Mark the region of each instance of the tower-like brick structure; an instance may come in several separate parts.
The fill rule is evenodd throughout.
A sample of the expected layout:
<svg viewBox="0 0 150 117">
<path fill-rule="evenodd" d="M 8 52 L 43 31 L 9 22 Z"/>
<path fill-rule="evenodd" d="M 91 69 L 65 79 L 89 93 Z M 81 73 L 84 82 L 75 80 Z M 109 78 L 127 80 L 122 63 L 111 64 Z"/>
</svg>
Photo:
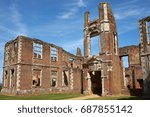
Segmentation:
<svg viewBox="0 0 150 117">
<path fill-rule="evenodd" d="M 84 75 L 84 93 L 94 93 L 102 95 L 111 94 L 117 94 L 121 93 L 121 81 L 123 77 L 122 72 L 121 62 L 120 62 L 118 46 L 118 40 L 117 29 L 114 17 L 110 7 L 108 3 L 104 2 L 99 4 L 99 18 L 93 21 L 90 20 L 90 12 L 86 12 L 85 14 L 84 21 L 84 63 L 83 67 Z M 96 45 L 99 46 L 99 54 L 92 56 L 91 53 L 91 38 L 97 36 L 99 36 L 99 44 Z"/>
</svg>

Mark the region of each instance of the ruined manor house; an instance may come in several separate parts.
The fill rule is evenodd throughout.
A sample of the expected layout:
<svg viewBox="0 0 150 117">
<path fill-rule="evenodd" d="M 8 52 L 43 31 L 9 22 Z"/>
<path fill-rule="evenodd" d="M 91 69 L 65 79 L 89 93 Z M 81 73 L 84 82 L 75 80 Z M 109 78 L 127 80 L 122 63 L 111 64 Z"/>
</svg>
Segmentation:
<svg viewBox="0 0 150 117">
<path fill-rule="evenodd" d="M 92 21 L 90 19 L 90 12 L 85 12 L 84 17 L 84 54 L 82 55 L 80 48 L 77 48 L 76 56 L 64 50 L 63 48 L 53 44 L 48 43 L 38 39 L 23 36 L 19 36 L 15 39 L 10 41 L 5 44 L 4 53 L 3 76 L 3 84 L 2 93 L 7 94 L 12 94 L 16 95 L 29 94 L 56 93 L 73 93 L 94 94 L 103 95 L 101 96 L 110 95 L 124 94 L 137 95 L 148 95 L 150 92 L 150 22 L 150 16 L 144 18 L 139 21 L 139 29 L 140 41 L 139 45 L 131 45 L 124 47 L 119 48 L 118 41 L 118 34 L 114 16 L 108 3 L 104 2 L 99 4 L 98 8 L 99 14 L 98 18 Z M 99 36 L 99 41 L 96 45 L 99 46 L 99 53 L 95 55 L 91 55 L 91 39 L 96 36 Z M 128 58 L 129 67 L 125 68 L 123 66 L 123 57 L 127 56 Z"/>
</svg>

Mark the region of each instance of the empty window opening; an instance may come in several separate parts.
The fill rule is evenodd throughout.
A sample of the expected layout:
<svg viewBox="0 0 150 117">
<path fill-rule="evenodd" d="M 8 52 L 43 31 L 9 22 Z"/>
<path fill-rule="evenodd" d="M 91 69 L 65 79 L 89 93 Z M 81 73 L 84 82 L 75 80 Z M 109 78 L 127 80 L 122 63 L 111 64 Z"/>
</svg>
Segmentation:
<svg viewBox="0 0 150 117">
<path fill-rule="evenodd" d="M 5 71 L 4 74 L 4 87 L 7 87 L 8 77 L 8 71 Z"/>
<path fill-rule="evenodd" d="M 118 39 L 117 34 L 118 33 L 114 32 L 114 41 L 113 39 L 114 47 L 114 52 L 117 56 L 118 52 L 117 50 L 118 48 L 118 44 L 117 43 Z"/>
<path fill-rule="evenodd" d="M 128 56 L 123 56 L 125 57 L 122 57 L 123 62 L 123 66 L 124 68 L 128 68 L 129 66 L 129 60 Z"/>
<path fill-rule="evenodd" d="M 94 55 L 99 54 L 101 49 L 100 48 L 100 37 L 98 36 L 94 37 L 92 37 L 91 40 L 91 55 Z"/>
<path fill-rule="evenodd" d="M 42 59 L 42 48 L 43 48 L 42 44 L 37 43 L 33 43 L 34 57 L 35 58 Z"/>
<path fill-rule="evenodd" d="M 51 86 L 54 87 L 56 87 L 57 83 L 57 79 L 56 78 L 52 78 L 51 82 Z"/>
<path fill-rule="evenodd" d="M 14 85 L 14 69 L 11 69 L 10 72 L 10 87 L 13 87 Z"/>
<path fill-rule="evenodd" d="M 38 87 L 41 86 L 41 70 L 34 69 L 33 71 L 32 82 L 32 86 Z"/>
<path fill-rule="evenodd" d="M 52 70 L 51 73 L 51 85 L 52 87 L 56 87 L 57 85 L 58 72 L 56 70 Z"/>
<path fill-rule="evenodd" d="M 63 73 L 63 86 L 68 86 L 69 84 L 69 71 L 68 70 L 64 70 Z"/>
<path fill-rule="evenodd" d="M 15 55 L 17 53 L 18 43 L 16 42 L 14 42 L 14 49 Z"/>
<path fill-rule="evenodd" d="M 8 45 L 5 49 L 5 60 L 8 61 L 9 57 L 9 49 Z"/>
<path fill-rule="evenodd" d="M 50 52 L 51 60 L 52 61 L 57 61 L 58 59 L 58 49 L 53 47 L 52 47 L 50 49 L 51 54 Z"/>
<path fill-rule="evenodd" d="M 69 58 L 71 68 L 72 67 L 74 67 L 74 61 L 75 59 L 71 57 L 72 58 Z"/>
</svg>

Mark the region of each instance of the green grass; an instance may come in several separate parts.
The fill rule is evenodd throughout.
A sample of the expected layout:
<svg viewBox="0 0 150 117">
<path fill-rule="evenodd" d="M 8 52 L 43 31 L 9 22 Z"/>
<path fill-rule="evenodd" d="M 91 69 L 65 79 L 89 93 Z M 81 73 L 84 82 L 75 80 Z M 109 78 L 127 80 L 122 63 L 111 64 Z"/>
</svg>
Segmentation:
<svg viewBox="0 0 150 117">
<path fill-rule="evenodd" d="M 107 96 L 105 97 L 101 97 L 88 99 L 91 100 L 143 100 L 145 98 L 133 96 Z"/>
<path fill-rule="evenodd" d="M 45 94 L 41 95 L 34 95 L 26 96 L 28 95 L 20 96 L 12 96 L 4 95 L 0 95 L 0 100 L 61 100 L 71 98 L 82 96 L 84 95 L 81 94 Z M 101 96 L 97 98 L 91 98 L 86 100 L 142 100 L 144 99 L 149 100 L 150 98 L 145 98 L 133 96 L 109 96 L 101 97 Z"/>
<path fill-rule="evenodd" d="M 4 95 L 0 95 L 0 100 L 61 100 L 69 98 L 78 97 L 82 95 L 80 94 L 47 94 L 43 95 L 37 95 L 23 96 L 12 96 Z"/>
</svg>

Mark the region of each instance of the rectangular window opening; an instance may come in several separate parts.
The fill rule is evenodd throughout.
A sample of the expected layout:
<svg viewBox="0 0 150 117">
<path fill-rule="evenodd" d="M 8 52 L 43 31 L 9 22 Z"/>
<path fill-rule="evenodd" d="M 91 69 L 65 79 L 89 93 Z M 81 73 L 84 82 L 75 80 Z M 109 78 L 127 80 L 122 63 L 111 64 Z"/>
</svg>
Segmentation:
<svg viewBox="0 0 150 117">
<path fill-rule="evenodd" d="M 56 87 L 57 83 L 57 79 L 56 78 L 52 78 L 51 85 L 52 87 Z"/>
<path fill-rule="evenodd" d="M 54 47 L 51 47 L 50 50 L 50 55 L 51 61 L 57 61 L 58 59 L 58 49 Z"/>
<path fill-rule="evenodd" d="M 128 68 L 129 66 L 129 62 L 128 58 L 129 60 L 128 56 L 123 56 L 125 57 L 122 57 L 123 62 L 123 66 L 124 68 Z"/>
<path fill-rule="evenodd" d="M 32 81 L 32 85 L 33 87 L 37 87 L 41 86 L 41 70 L 37 69 L 35 69 L 33 70 Z"/>
<path fill-rule="evenodd" d="M 9 57 L 9 49 L 8 45 L 5 49 L 5 60 L 8 61 Z"/>
<path fill-rule="evenodd" d="M 118 39 L 117 34 L 118 33 L 114 32 L 114 42 L 113 40 L 114 44 L 114 52 L 117 56 L 118 52 L 118 49 L 117 51 L 118 47 L 118 44 L 117 43 Z"/>
<path fill-rule="evenodd" d="M 34 54 L 34 58 L 42 59 L 42 53 L 43 45 L 38 43 L 33 43 L 33 48 Z"/>
<path fill-rule="evenodd" d="M 63 86 L 68 86 L 69 84 L 69 71 L 68 70 L 64 70 L 63 73 Z"/>
<path fill-rule="evenodd" d="M 58 72 L 55 70 L 51 70 L 51 85 L 52 87 L 56 87 L 57 85 Z"/>
<path fill-rule="evenodd" d="M 101 52 L 100 41 L 100 36 L 95 36 L 97 37 L 92 37 L 91 40 L 91 54 L 92 56 L 95 55 L 99 54 Z"/>
<path fill-rule="evenodd" d="M 10 87 L 14 87 L 14 69 L 11 69 L 10 72 Z"/>
<path fill-rule="evenodd" d="M 5 71 L 4 74 L 4 87 L 7 87 L 8 77 L 8 71 Z"/>
</svg>

